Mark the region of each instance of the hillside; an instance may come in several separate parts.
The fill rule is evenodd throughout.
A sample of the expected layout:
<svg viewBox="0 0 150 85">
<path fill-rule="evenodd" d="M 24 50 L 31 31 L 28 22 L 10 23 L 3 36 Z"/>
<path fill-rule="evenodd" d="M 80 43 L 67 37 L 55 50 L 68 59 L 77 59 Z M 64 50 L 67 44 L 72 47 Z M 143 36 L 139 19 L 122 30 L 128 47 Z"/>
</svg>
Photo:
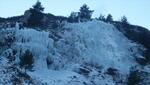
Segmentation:
<svg viewBox="0 0 150 85">
<path fill-rule="evenodd" d="M 143 44 L 131 41 L 132 39 L 129 40 L 124 34 L 123 32 L 119 31 L 116 27 L 111 24 L 105 23 L 101 21 L 93 20 L 92 21 L 76 23 L 66 23 L 60 28 L 48 30 L 37 30 L 33 28 L 29 28 L 25 27 L 21 29 L 17 26 L 12 28 L 2 29 L 0 31 L 1 36 L 0 37 L 1 41 L 0 42 L 1 49 L 0 47 L 0 77 L 1 75 L 0 83 L 4 85 L 21 85 L 19 84 L 27 85 L 31 84 L 32 85 L 142 85 L 149 85 L 150 73 L 150 69 L 149 65 L 142 66 L 137 62 L 136 58 L 144 58 L 143 53 L 146 48 Z M 21 57 L 27 52 L 27 50 L 31 53 L 33 58 L 32 68 L 26 69 L 20 65 L 21 61 Z"/>
</svg>

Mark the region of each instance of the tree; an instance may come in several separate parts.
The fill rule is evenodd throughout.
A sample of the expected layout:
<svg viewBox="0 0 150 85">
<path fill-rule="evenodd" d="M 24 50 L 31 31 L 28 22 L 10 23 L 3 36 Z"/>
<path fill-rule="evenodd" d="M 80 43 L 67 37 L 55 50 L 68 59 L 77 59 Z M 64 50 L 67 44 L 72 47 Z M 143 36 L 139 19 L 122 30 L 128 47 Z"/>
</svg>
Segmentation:
<svg viewBox="0 0 150 85">
<path fill-rule="evenodd" d="M 98 19 L 98 20 L 105 21 L 106 21 L 105 16 L 101 14 L 100 15 Z"/>
<path fill-rule="evenodd" d="M 72 12 L 69 17 L 68 20 L 70 22 L 78 22 L 79 18 L 79 12 Z"/>
<path fill-rule="evenodd" d="M 24 68 L 26 72 L 26 69 L 32 69 L 34 61 L 32 53 L 28 50 L 26 50 L 24 54 L 20 57 L 20 67 Z"/>
<path fill-rule="evenodd" d="M 30 17 L 29 17 L 27 22 L 29 23 L 27 23 L 29 27 L 37 26 L 39 26 L 37 27 L 42 26 L 42 19 L 44 18 L 44 14 L 40 12 L 33 9 L 30 9 L 31 14 Z"/>
<path fill-rule="evenodd" d="M 106 22 L 112 22 L 113 20 L 111 13 L 110 15 L 109 13 L 106 19 Z"/>
<path fill-rule="evenodd" d="M 93 12 L 95 12 L 93 10 L 89 10 L 89 8 L 85 3 L 80 9 L 80 14 L 79 12 L 80 19 L 84 21 L 85 20 L 90 20 Z"/>
<path fill-rule="evenodd" d="M 43 12 L 44 11 L 44 7 L 42 7 L 41 2 L 38 0 L 34 6 L 33 4 L 33 9 L 34 9 L 39 12 Z"/>
<path fill-rule="evenodd" d="M 27 20 L 25 24 L 26 25 L 30 27 L 36 27 L 34 26 L 41 27 L 43 25 L 42 21 L 44 17 L 43 10 L 44 12 L 44 9 L 41 4 L 41 2 L 37 1 L 35 5 L 32 6 L 34 7 L 29 9 L 31 10 L 26 11 L 25 14 L 26 16 L 24 17 L 27 17 Z"/>
<path fill-rule="evenodd" d="M 125 24 L 127 24 L 128 23 L 127 18 L 128 17 L 124 16 L 121 18 L 121 22 Z"/>
</svg>

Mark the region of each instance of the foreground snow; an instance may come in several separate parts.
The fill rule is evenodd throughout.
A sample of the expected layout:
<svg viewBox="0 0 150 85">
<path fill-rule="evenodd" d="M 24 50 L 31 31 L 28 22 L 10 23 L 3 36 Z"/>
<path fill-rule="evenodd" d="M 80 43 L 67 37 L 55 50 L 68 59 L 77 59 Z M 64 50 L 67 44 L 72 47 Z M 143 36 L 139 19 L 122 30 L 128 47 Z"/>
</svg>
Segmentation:
<svg viewBox="0 0 150 85">
<path fill-rule="evenodd" d="M 40 81 L 39 85 L 41 84 L 56 85 L 108 85 L 121 85 L 125 84 L 127 75 L 128 75 L 131 68 L 137 65 L 138 65 L 135 60 L 134 55 L 140 56 L 140 53 L 138 49 L 142 49 L 142 46 L 132 42 L 126 38 L 123 34 L 116 29 L 113 25 L 104 23 L 99 21 L 89 21 L 91 22 L 77 23 L 67 23 L 63 28 L 63 30 L 57 29 L 59 30 L 55 30 L 55 35 L 50 31 L 38 31 L 34 29 L 28 28 L 22 29 L 20 30 L 16 28 L 11 28 L 9 29 L 15 31 L 15 35 L 14 35 L 16 39 L 15 41 L 11 46 L 11 48 L 5 50 L 5 52 L 11 52 L 13 48 L 17 50 L 16 58 L 14 62 L 13 60 L 13 63 L 18 63 L 19 61 L 19 55 L 23 54 L 28 48 L 32 53 L 34 57 L 35 62 L 34 63 L 33 71 L 27 71 L 27 73 L 31 78 L 37 80 L 34 82 L 36 82 Z M 115 77 L 115 78 L 111 75 L 107 74 L 107 72 L 109 68 L 116 69 L 116 73 L 118 77 Z M 51 64 L 47 64 L 47 60 L 51 60 L 52 62 Z M 7 59 L 4 58 L 2 63 L 6 63 Z M 54 37 L 62 36 L 55 40 Z M 119 81 L 123 81 L 121 82 L 119 84 Z M 5 57 L 4 55 L 1 56 Z M 5 75 L 0 74 L 3 76 Z"/>
</svg>

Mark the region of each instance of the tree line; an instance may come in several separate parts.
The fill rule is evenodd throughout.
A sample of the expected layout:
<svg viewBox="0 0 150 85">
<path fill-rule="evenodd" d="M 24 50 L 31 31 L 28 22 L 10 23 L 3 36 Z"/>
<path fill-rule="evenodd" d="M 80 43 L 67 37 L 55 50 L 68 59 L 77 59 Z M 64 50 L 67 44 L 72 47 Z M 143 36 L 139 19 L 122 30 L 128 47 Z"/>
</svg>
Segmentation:
<svg viewBox="0 0 150 85">
<path fill-rule="evenodd" d="M 71 12 L 70 16 L 68 18 L 67 16 L 67 21 L 71 23 L 82 22 L 84 22 L 92 20 L 92 15 L 94 11 L 95 10 L 91 10 L 87 5 L 88 4 L 83 4 L 80 8 L 78 12 Z M 31 13 L 30 16 L 26 22 L 25 25 L 31 26 L 40 25 L 40 23 L 42 23 L 44 16 L 44 12 L 43 14 L 44 10 L 44 7 L 42 6 L 40 1 L 37 1 L 35 5 L 33 5 L 33 7 L 28 10 Z M 100 14 L 101 15 L 97 18 L 95 19 L 106 22 L 107 23 L 112 23 L 114 22 L 113 17 L 111 14 L 108 14 L 106 18 L 104 15 Z M 120 22 L 124 24 L 128 24 L 128 21 L 126 16 L 124 16 L 122 17 Z M 30 13 L 26 13 L 25 11 L 25 15 L 29 14 Z"/>
</svg>

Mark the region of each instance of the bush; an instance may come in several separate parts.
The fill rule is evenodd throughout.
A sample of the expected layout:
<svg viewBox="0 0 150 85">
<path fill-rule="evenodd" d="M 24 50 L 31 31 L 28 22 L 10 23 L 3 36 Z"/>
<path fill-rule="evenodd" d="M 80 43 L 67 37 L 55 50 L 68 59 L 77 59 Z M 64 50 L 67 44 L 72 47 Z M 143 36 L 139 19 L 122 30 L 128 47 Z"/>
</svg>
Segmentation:
<svg viewBox="0 0 150 85">
<path fill-rule="evenodd" d="M 130 73 L 128 79 L 127 85 L 138 85 L 141 81 L 140 72 L 137 70 L 133 70 L 135 71 L 130 71 Z"/>
<path fill-rule="evenodd" d="M 116 74 L 117 76 L 117 72 L 118 70 L 114 68 L 109 67 L 111 68 L 108 68 L 106 73 L 109 75 L 115 76 Z"/>
<path fill-rule="evenodd" d="M 47 67 L 50 68 L 48 67 L 54 63 L 54 62 L 51 57 L 47 57 L 46 59 Z"/>
<path fill-rule="evenodd" d="M 0 47 L 6 47 L 4 46 L 10 47 L 15 40 L 15 34 L 14 30 L 7 30 L 9 31 L 6 30 L 4 31 L 0 31 L 1 36 L 0 37 Z"/>
<path fill-rule="evenodd" d="M 32 53 L 28 50 L 26 50 L 24 54 L 20 57 L 20 66 L 23 68 L 25 68 L 25 70 L 28 69 L 32 69 L 34 61 Z"/>
</svg>

